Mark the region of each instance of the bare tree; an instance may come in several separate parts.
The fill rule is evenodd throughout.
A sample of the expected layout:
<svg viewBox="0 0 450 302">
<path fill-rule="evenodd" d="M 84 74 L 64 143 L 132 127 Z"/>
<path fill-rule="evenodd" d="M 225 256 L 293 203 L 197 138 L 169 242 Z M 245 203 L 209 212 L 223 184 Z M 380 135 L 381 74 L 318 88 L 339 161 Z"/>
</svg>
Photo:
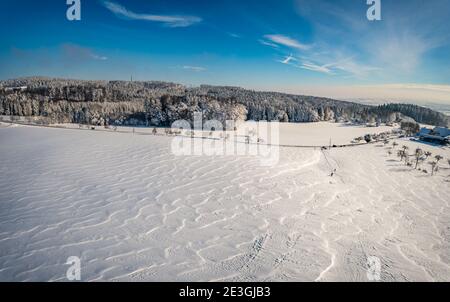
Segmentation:
<svg viewBox="0 0 450 302">
<path fill-rule="evenodd" d="M 437 166 L 437 162 L 433 161 L 434 162 L 429 162 L 430 166 L 431 164 L 432 173 L 431 175 L 433 176 L 436 170 Z"/>
<path fill-rule="evenodd" d="M 416 170 L 418 166 L 420 161 L 422 161 L 424 153 L 424 151 L 422 149 L 418 148 L 415 150 L 415 154 L 414 154 L 416 162 L 415 163 L 415 168 Z"/>
<path fill-rule="evenodd" d="M 402 149 L 403 153 L 403 157 L 405 161 L 405 165 L 408 165 L 409 159 L 409 155 L 408 153 L 409 147 L 404 145 L 402 147 L 403 151 Z"/>
<path fill-rule="evenodd" d="M 450 167 L 450 159 L 448 159 L 448 163 Z M 450 178 L 450 175 L 449 176 Z"/>
<path fill-rule="evenodd" d="M 406 152 L 403 150 L 398 150 L 397 155 L 399 158 L 400 156 L 400 161 L 401 161 L 405 160 L 406 156 Z"/>
<path fill-rule="evenodd" d="M 433 175 L 437 172 L 439 168 L 438 163 L 444 158 L 440 155 L 436 155 L 435 157 L 435 161 L 429 163 L 432 167 L 432 175 Z"/>
<path fill-rule="evenodd" d="M 398 147 L 398 143 L 394 141 L 392 145 L 393 145 L 393 149 L 394 151 L 397 145 Z"/>
</svg>

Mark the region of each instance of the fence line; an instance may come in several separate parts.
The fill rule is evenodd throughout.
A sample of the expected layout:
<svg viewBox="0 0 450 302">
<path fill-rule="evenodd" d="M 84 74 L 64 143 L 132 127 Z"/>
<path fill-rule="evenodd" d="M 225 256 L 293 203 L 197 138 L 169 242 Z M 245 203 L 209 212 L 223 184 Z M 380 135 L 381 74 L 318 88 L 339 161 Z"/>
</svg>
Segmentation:
<svg viewBox="0 0 450 302">
<path fill-rule="evenodd" d="M 157 134 L 135 131 L 136 127 L 130 127 L 131 131 L 118 130 L 117 127 L 112 129 L 99 129 L 98 126 L 82 125 L 89 128 L 76 128 L 66 127 L 63 125 L 58 125 L 46 124 L 42 119 L 36 118 L 31 118 L 35 121 L 26 120 L 30 117 L 27 117 L 0 116 L 0 122 L 26 126 L 48 128 L 70 130 L 74 130 L 93 131 L 126 134 L 156 136 L 179 137 L 197 139 L 220 140 L 227 141 L 223 139 L 200 136 L 195 136 L 179 134 L 173 135 L 175 134 L 155 133 Z M 248 142 L 244 142 L 233 140 L 233 142 L 251 145 L 258 145 L 271 147 L 294 148 L 316 149 L 320 147 L 321 151 L 330 149 L 328 146 L 320 145 L 292 145 Z M 360 143 L 336 145 L 330 146 L 331 149 L 336 148 L 342 148 L 363 146 L 366 145 L 379 143 L 382 141 L 378 140 L 367 143 Z M 389 141 L 400 137 L 396 136 L 394 137 L 390 137 L 383 139 Z M 155 128 L 158 129 L 171 129 L 169 128 Z M 150 126 L 145 129 L 152 129 Z"/>
</svg>

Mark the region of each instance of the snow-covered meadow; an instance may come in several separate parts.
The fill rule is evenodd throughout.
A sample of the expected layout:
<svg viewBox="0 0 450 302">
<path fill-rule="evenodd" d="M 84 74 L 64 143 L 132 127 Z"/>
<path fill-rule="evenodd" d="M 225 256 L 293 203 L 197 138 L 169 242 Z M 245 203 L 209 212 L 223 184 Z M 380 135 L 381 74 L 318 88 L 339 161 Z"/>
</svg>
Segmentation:
<svg viewBox="0 0 450 302">
<path fill-rule="evenodd" d="M 445 158 L 437 175 L 432 176 L 403 165 L 395 155 L 389 156 L 384 145 L 376 144 L 322 151 L 318 148 L 280 148 L 280 160 L 275 166 L 262 166 L 258 158 L 250 156 L 174 156 L 171 151 L 172 137 L 17 126 L 0 125 L 0 281 L 66 281 L 67 260 L 71 255 L 81 258 L 81 281 L 369 281 L 367 270 L 369 257 L 378 257 L 381 265 L 380 276 L 382 281 L 450 281 L 450 170 L 446 163 L 450 153 L 447 149 L 400 140 L 399 145 L 408 144 L 411 150 L 419 146 Z M 338 137 L 344 143 L 361 134 L 352 128 L 335 125 L 306 124 L 297 129 L 290 124 L 281 129 L 281 140 L 296 142 L 295 135 L 301 134 L 307 145 L 328 144 L 330 137 Z"/>
</svg>

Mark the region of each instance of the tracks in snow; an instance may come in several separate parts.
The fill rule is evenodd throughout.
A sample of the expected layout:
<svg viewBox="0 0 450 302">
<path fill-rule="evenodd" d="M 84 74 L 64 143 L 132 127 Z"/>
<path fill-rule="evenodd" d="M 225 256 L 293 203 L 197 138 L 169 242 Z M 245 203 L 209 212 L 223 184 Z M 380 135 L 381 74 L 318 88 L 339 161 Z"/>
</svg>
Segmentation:
<svg viewBox="0 0 450 302">
<path fill-rule="evenodd" d="M 84 280 L 209 281 L 294 281 L 365 280 L 367 256 L 374 255 L 382 259 L 382 280 L 448 280 L 449 270 L 450 231 L 446 227 L 449 220 L 448 188 L 442 188 L 432 179 L 426 179 L 423 184 L 412 178 L 389 170 L 378 150 L 371 146 L 362 147 L 366 152 L 348 154 L 356 149 L 335 149 L 325 157 L 320 151 L 293 148 L 281 149 L 281 162 L 275 167 L 261 167 L 258 159 L 247 157 L 175 157 L 168 152 L 170 138 L 115 135 L 113 139 L 105 133 L 76 132 L 48 129 L 23 129 L 18 128 L 4 130 L 0 135 L 13 131 L 14 138 L 1 137 L 8 140 L 8 145 L 0 150 L 0 195 L 2 202 L 0 206 L 0 280 L 65 280 L 66 257 L 76 255 L 82 259 Z M 337 177 L 330 177 L 330 164 L 338 169 Z M 36 160 L 36 151 L 41 157 Z"/>
</svg>

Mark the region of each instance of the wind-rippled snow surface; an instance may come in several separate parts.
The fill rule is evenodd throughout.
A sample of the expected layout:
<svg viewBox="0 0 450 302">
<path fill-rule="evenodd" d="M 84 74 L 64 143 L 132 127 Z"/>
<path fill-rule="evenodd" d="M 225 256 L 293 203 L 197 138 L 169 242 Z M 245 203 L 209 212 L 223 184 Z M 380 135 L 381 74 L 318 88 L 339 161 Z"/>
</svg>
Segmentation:
<svg viewBox="0 0 450 302">
<path fill-rule="evenodd" d="M 170 153 L 171 138 L 126 134 L 23 127 L 0 128 L 0 281 L 66 281 L 67 257 L 76 256 L 81 259 L 81 281 L 117 280 L 121 281 L 367 281 L 367 259 L 373 255 L 381 260 L 381 281 L 450 281 L 450 187 L 447 176 L 450 171 L 444 168 L 432 177 L 402 165 L 395 156 L 389 157 L 384 147 L 374 145 L 337 149 L 323 152 L 318 149 L 281 148 L 279 165 L 271 167 L 261 166 L 258 158 L 233 156 L 215 157 L 204 156 L 182 157 Z M 430 147 L 433 153 L 449 157 L 449 150 Z M 335 177 L 330 177 L 330 167 L 338 169 Z"/>
</svg>

